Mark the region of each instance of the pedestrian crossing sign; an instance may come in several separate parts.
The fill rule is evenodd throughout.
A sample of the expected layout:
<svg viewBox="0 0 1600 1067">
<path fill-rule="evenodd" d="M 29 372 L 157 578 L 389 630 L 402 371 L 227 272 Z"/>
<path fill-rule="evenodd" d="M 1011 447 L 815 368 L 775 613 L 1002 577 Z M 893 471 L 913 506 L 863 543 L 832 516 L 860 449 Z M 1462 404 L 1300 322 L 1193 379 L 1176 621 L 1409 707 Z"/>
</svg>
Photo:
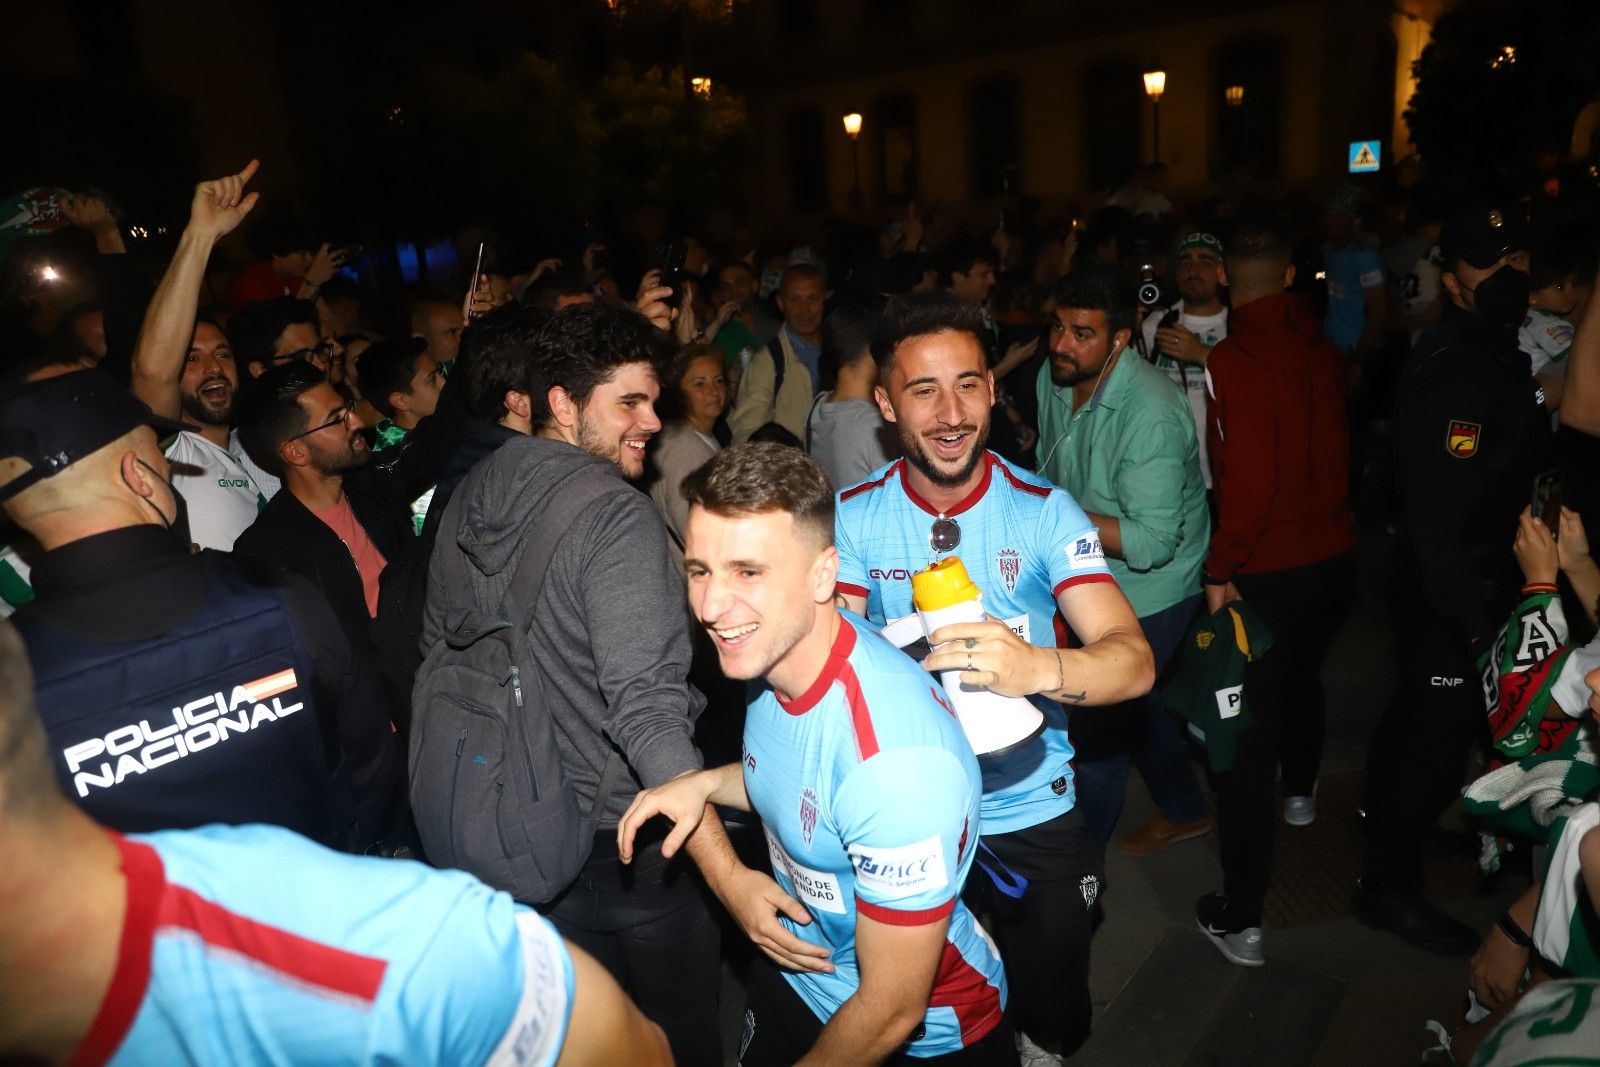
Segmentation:
<svg viewBox="0 0 1600 1067">
<path fill-rule="evenodd" d="M 1359 141 L 1350 143 L 1348 169 L 1350 173 L 1365 173 L 1376 172 L 1380 169 L 1381 151 L 1381 141 Z"/>
</svg>

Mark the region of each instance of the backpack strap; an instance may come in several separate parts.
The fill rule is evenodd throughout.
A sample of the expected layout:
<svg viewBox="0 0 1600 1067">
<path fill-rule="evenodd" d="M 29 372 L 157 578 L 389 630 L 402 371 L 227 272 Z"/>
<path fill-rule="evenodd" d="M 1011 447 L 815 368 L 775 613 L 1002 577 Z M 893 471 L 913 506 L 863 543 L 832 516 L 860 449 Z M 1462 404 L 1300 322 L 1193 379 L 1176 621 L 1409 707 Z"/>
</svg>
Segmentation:
<svg viewBox="0 0 1600 1067">
<path fill-rule="evenodd" d="M 778 396 L 783 386 L 786 370 L 786 361 L 785 354 L 781 341 L 781 329 L 779 334 L 774 336 L 768 343 L 767 348 L 774 365 L 773 404 L 774 412 L 778 404 Z"/>
<path fill-rule="evenodd" d="M 813 435 L 812 424 L 816 410 L 828 394 L 820 391 L 813 399 L 807 414 L 805 424 L 804 449 L 808 455 L 812 454 Z"/>
</svg>

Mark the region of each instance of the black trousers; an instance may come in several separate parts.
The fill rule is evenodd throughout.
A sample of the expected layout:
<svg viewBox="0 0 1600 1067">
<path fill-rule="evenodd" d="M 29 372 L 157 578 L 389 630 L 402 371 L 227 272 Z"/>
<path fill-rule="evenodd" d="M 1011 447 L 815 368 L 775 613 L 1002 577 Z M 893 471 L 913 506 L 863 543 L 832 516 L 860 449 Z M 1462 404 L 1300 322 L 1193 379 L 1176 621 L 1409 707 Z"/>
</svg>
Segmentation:
<svg viewBox="0 0 1600 1067">
<path fill-rule="evenodd" d="M 659 835 L 637 851 L 632 864 L 624 867 L 618 858 L 614 829 L 597 832 L 593 855 L 573 884 L 542 910 L 563 936 L 596 958 L 630 994 L 642 1012 L 664 1030 L 676 1063 L 693 1067 L 719 1067 L 722 1062 L 718 1006 L 720 986 L 720 932 L 707 906 L 704 889 L 686 856 L 664 861 L 659 852 Z"/>
<path fill-rule="evenodd" d="M 1102 883 L 1103 855 L 1082 813 L 1076 808 L 1047 822 L 1009 833 L 983 836 L 979 840 L 1005 867 L 1027 879 L 1027 888 L 1019 900 L 1003 893 L 975 862 L 964 887 L 963 898 L 984 923 L 1000 949 L 1009 985 L 1010 1011 L 1015 1026 L 1036 1043 L 1070 1056 L 1089 1036 L 1092 1012 L 1088 980 L 1093 907 Z"/>
<path fill-rule="evenodd" d="M 764 955 L 757 955 L 747 974 L 748 1001 L 738 1062 L 741 1067 L 787 1067 L 805 1056 L 814 1044 L 824 1025 Z M 935 1057 L 915 1058 L 897 1052 L 883 1062 L 898 1067 L 927 1064 L 943 1067 L 1011 1067 L 1017 1063 L 1013 1032 L 1004 1018 L 997 1026 L 977 1042 L 960 1050 Z"/>
<path fill-rule="evenodd" d="M 1234 585 L 1273 636 L 1271 651 L 1246 665 L 1243 688 L 1252 724 L 1241 733 L 1234 770 L 1215 776 L 1218 830 L 1230 927 L 1260 926 L 1261 910 L 1270 879 L 1275 825 L 1274 782 L 1281 764 L 1284 795 L 1309 795 L 1318 775 L 1326 722 L 1326 702 L 1320 675 L 1331 641 L 1348 613 L 1355 573 L 1354 553 L 1349 552 L 1304 567 L 1236 576 Z"/>
<path fill-rule="evenodd" d="M 1400 650 L 1399 675 L 1395 698 L 1380 721 L 1369 748 L 1367 785 L 1364 805 L 1369 843 L 1363 878 L 1367 886 L 1382 891 L 1411 891 L 1417 888 L 1423 843 L 1438 819 L 1459 793 L 1471 747 L 1488 730 L 1486 705 L 1470 639 L 1445 624 L 1415 598 L 1402 602 L 1398 640 Z"/>
</svg>

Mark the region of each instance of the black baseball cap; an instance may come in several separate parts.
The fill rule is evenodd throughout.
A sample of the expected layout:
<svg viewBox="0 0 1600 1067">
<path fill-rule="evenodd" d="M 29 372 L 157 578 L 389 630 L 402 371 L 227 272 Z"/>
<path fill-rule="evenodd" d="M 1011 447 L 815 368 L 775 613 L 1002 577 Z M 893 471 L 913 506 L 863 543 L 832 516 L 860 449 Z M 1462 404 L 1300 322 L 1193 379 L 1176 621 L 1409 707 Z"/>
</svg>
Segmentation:
<svg viewBox="0 0 1600 1067">
<path fill-rule="evenodd" d="M 1530 243 L 1526 224 L 1517 214 L 1490 207 L 1481 207 L 1455 213 L 1447 217 L 1441 229 L 1440 249 L 1446 264 L 1452 266 L 1458 261 L 1464 261 L 1477 269 L 1488 269 L 1503 257 L 1519 250 L 1526 251 Z"/>
<path fill-rule="evenodd" d="M 51 477 L 138 427 L 150 426 L 161 436 L 186 429 L 182 423 L 157 416 L 126 387 L 101 369 L 85 369 L 29 383 L 0 399 L 0 459 L 21 459 L 29 468 L 0 487 L 0 502 L 10 498 L 45 478 Z"/>
</svg>

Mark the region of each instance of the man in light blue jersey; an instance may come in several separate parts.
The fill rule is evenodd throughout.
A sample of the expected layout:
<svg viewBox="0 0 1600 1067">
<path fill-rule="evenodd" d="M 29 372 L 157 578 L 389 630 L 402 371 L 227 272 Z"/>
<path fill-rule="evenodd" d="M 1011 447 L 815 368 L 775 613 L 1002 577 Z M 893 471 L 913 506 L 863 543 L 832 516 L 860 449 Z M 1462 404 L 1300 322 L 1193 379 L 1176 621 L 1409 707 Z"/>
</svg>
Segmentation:
<svg viewBox="0 0 1600 1067">
<path fill-rule="evenodd" d="M 662 848 L 666 855 L 697 834 L 707 802 L 753 810 L 760 816 L 780 894 L 765 905 L 785 916 L 756 941 L 781 972 L 759 957 L 752 971 L 740 1062 L 745 1066 L 894 1062 L 989 1065 L 1016 1062 L 1010 1030 L 1003 1022 L 1006 984 L 997 950 L 958 896 L 975 854 L 982 786 L 976 760 L 938 684 L 861 620 L 834 607 L 833 490 L 821 465 L 793 448 L 751 443 L 724 451 L 683 483 L 691 508 L 686 528 L 685 567 L 692 611 L 709 632 L 728 678 L 763 681 L 747 712 L 742 763 L 690 774 L 639 794 L 618 827 L 619 852 L 628 859 L 637 827 L 659 813 L 676 823 Z M 730 871 L 706 870 L 708 882 L 738 915 L 741 904 L 727 894 Z"/>
<path fill-rule="evenodd" d="M 60 793 L 47 758 L 45 734 L 32 702 L 32 671 L 14 627 L 0 622 L 0 936 L 0 1062 L 96 1064 L 355 1064 L 359 1063 L 557 1065 L 670 1064 L 663 1033 L 639 1013 L 599 963 L 563 941 L 546 919 L 464 873 L 437 871 L 417 863 L 355 857 L 332 852 L 277 826 L 220 826 L 123 837 L 99 826 Z"/>
<path fill-rule="evenodd" d="M 934 647 L 923 665 L 930 670 L 960 669 L 962 680 L 1007 696 L 1030 697 L 1046 718 L 1045 730 L 1029 743 L 983 761 L 982 844 L 996 858 L 968 885 L 968 896 L 992 913 L 1018 1009 L 1023 1056 L 1042 1064 L 1081 1045 L 1089 1029 L 1088 947 L 1101 870 L 1101 854 L 1076 806 L 1067 715 L 1104 714 L 1089 706 L 1114 704 L 1146 694 L 1153 682 L 1153 657 L 1130 604 L 1107 569 L 1098 531 L 1068 494 L 986 450 L 995 388 L 981 348 L 982 323 L 975 310 L 945 296 L 905 297 L 886 308 L 872 346 L 880 371 L 876 398 L 885 418 L 899 427 L 905 457 L 838 495 L 839 592 L 849 608 L 881 627 L 914 614 L 910 576 L 936 559 L 958 554 L 981 591 L 991 621 L 946 627 L 928 636 Z"/>
</svg>

